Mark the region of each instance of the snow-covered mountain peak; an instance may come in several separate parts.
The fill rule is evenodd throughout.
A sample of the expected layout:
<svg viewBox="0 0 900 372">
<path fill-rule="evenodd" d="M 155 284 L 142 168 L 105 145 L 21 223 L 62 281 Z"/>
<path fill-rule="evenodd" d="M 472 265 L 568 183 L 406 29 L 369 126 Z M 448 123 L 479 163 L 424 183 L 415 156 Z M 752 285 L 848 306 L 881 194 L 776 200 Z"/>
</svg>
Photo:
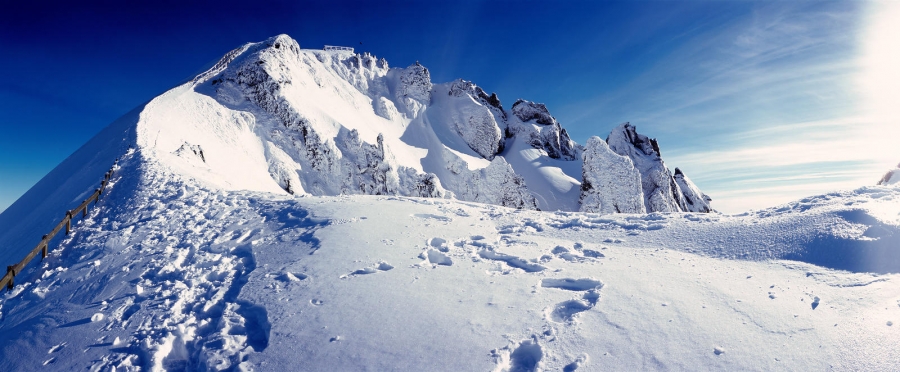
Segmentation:
<svg viewBox="0 0 900 372">
<path fill-rule="evenodd" d="M 299 43 L 283 34 L 262 42 L 248 44 L 227 54 L 217 65 L 188 84 L 174 89 L 150 103 L 139 124 L 139 147 L 151 149 L 172 166 L 225 189 L 280 190 L 295 194 L 329 195 L 366 193 L 445 197 L 528 208 L 578 210 L 583 176 L 581 146 L 576 144 L 544 104 L 517 99 L 508 115 L 498 96 L 462 78 L 448 83 L 432 83 L 429 70 L 418 61 L 404 68 L 390 68 L 387 61 L 365 52 L 301 49 Z M 644 172 L 648 162 L 660 161 L 657 142 L 637 133 L 629 123 L 611 132 L 608 145 L 615 153 L 631 158 L 635 167 Z M 169 157 L 185 143 L 203 149 L 207 161 L 201 164 L 185 163 L 182 157 Z M 686 211 L 689 203 L 681 202 L 646 203 L 648 211 Z M 490 178 L 509 181 L 499 188 L 487 188 L 479 184 Z"/>
</svg>

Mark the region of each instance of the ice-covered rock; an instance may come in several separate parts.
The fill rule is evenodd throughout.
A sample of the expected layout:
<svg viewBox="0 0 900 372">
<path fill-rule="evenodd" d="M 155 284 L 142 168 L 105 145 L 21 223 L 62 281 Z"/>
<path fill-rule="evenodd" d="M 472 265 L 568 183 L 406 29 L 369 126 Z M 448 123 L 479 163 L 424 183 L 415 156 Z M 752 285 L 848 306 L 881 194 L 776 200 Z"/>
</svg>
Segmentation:
<svg viewBox="0 0 900 372">
<path fill-rule="evenodd" d="M 888 171 L 876 185 L 891 185 L 900 184 L 900 164 L 895 168 Z"/>
<path fill-rule="evenodd" d="M 502 107 L 498 97 L 495 93 L 489 96 L 482 89 L 471 82 L 459 79 L 451 83 L 448 89 L 449 100 L 443 101 L 448 107 L 444 110 L 450 114 L 446 116 L 450 121 L 448 124 L 465 142 L 470 148 L 484 158 L 490 160 L 504 148 L 504 134 L 506 114 Z"/>
<path fill-rule="evenodd" d="M 431 101 L 431 91 L 433 86 L 428 69 L 418 62 L 404 69 L 395 70 L 391 70 L 391 74 L 396 74 L 396 85 L 394 88 L 394 98 L 399 105 L 410 118 L 417 116 L 420 109 L 421 109 Z"/>
<path fill-rule="evenodd" d="M 635 127 L 629 123 L 623 123 L 613 130 L 607 139 L 610 149 L 616 153 L 630 158 L 641 174 L 642 184 L 647 212 L 675 212 L 688 210 L 683 196 L 675 179 L 662 160 L 658 144 L 656 140 L 637 133 Z"/>
<path fill-rule="evenodd" d="M 395 194 L 415 196 L 445 196 L 444 191 L 434 177 L 398 163 L 388 148 L 381 133 L 369 142 L 360 136 L 359 129 L 372 133 L 372 128 L 357 128 L 336 116 L 338 112 L 324 113 L 319 103 L 298 99 L 324 91 L 337 95 L 336 99 L 363 113 L 367 110 L 389 121 L 398 121 L 402 118 L 390 96 L 387 62 L 368 54 L 353 54 L 322 51 L 301 51 L 294 40 L 282 35 L 264 42 L 250 45 L 228 55 L 214 68 L 216 73 L 195 81 L 198 91 L 210 95 L 220 103 L 232 108 L 251 112 L 255 118 L 257 135 L 264 137 L 269 172 L 275 182 L 288 193 L 311 193 L 317 195 L 356 194 Z M 398 71 L 399 81 L 395 92 L 422 107 L 429 101 L 431 85 L 427 70 L 420 64 Z M 257 125 L 266 121 L 274 125 Z"/>
<path fill-rule="evenodd" d="M 686 205 L 686 211 L 691 212 L 698 212 L 707 213 L 713 211 L 710 205 L 712 199 L 701 191 L 699 189 L 679 168 L 675 168 L 674 174 L 674 178 L 683 196 Z"/>
<path fill-rule="evenodd" d="M 550 158 L 565 160 L 573 160 L 578 158 L 578 151 L 577 146 L 570 138 L 566 130 L 552 117 L 544 104 L 519 99 L 512 106 L 512 113 L 519 122 L 510 124 L 508 131 L 510 135 L 525 136 L 533 148 L 545 150 Z"/>
<path fill-rule="evenodd" d="M 641 183 L 641 176 L 628 157 L 622 156 L 613 152 L 601 138 L 595 136 L 588 139 L 583 155 L 581 197 L 581 211 L 607 214 L 612 213 L 645 213 L 644 198 Z"/>
<path fill-rule="evenodd" d="M 444 150 L 442 156 L 449 172 L 456 176 L 446 178 L 445 188 L 454 192 L 454 198 L 521 209 L 538 209 L 535 197 L 527 187 L 523 178 L 514 172 L 513 168 L 509 165 L 503 157 L 495 157 L 485 168 L 470 170 L 465 161 L 455 153 L 449 150 Z"/>
</svg>

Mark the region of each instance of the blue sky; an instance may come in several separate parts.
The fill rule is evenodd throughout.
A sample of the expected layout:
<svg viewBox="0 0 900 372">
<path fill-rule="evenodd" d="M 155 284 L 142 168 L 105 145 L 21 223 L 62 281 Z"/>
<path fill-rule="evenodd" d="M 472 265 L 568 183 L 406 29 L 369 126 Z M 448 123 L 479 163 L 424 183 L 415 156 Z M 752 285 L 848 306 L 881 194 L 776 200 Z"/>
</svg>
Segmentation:
<svg viewBox="0 0 900 372">
<path fill-rule="evenodd" d="M 404 66 L 419 61 L 429 68 L 436 83 L 463 77 L 497 94 L 507 107 L 519 97 L 544 103 L 580 144 L 592 135 L 606 136 L 619 122 L 630 121 L 643 133 L 659 139 L 666 164 L 679 167 L 713 198 L 715 207 L 727 213 L 766 207 L 808 195 L 873 184 L 884 170 L 900 161 L 897 116 L 888 97 L 897 97 L 897 51 L 893 21 L 897 5 L 860 2 L 643 1 L 639 2 L 564 1 L 408 2 L 196 2 L 160 1 L 138 5 L 119 1 L 78 4 L 5 4 L 0 19 L 0 123 L 0 210 L 4 209 L 57 164 L 113 120 L 195 74 L 234 47 L 282 33 L 290 34 L 305 48 L 319 48 L 325 44 L 351 46 L 387 59 L 392 66 Z"/>
</svg>

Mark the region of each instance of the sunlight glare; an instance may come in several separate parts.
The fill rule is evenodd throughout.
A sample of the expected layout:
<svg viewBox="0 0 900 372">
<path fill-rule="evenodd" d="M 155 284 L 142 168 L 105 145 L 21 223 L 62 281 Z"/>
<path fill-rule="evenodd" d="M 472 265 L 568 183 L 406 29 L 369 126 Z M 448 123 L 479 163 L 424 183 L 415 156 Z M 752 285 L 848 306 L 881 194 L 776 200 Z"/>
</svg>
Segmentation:
<svg viewBox="0 0 900 372">
<path fill-rule="evenodd" d="M 900 43 L 897 39 L 900 34 L 900 2 L 893 1 L 871 2 L 861 42 L 861 63 L 862 71 L 859 87 L 864 99 L 865 114 L 871 118 L 872 125 L 868 125 L 865 131 L 868 138 L 873 141 L 869 151 L 873 151 L 874 158 L 888 166 L 896 165 L 900 158 L 900 100 Z"/>
</svg>

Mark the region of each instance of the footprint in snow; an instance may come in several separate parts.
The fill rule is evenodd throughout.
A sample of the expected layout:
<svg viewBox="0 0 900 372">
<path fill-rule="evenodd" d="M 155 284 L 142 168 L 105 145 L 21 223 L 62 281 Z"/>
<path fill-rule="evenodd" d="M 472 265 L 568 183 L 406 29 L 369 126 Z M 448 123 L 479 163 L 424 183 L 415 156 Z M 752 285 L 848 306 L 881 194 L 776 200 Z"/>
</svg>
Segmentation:
<svg viewBox="0 0 900 372">
<path fill-rule="evenodd" d="M 433 249 L 429 249 L 420 254 L 419 257 L 425 260 L 419 265 L 430 265 L 434 266 L 438 265 L 447 266 L 452 266 L 453 262 L 452 262 L 451 258 L 437 250 Z"/>
<path fill-rule="evenodd" d="M 587 354 L 583 354 L 574 361 L 563 368 L 563 372 L 573 372 L 577 370 L 581 367 L 586 365 L 589 359 Z"/>
<path fill-rule="evenodd" d="M 544 356 L 544 352 L 536 337 L 532 337 L 532 339 L 527 339 L 522 341 L 515 345 L 509 345 L 501 349 L 496 349 L 491 351 L 491 355 L 498 366 L 497 370 L 505 371 L 528 372 L 535 372 L 541 369 L 541 361 Z"/>
<path fill-rule="evenodd" d="M 445 216 L 433 214 L 415 214 L 411 216 L 418 218 L 428 220 L 434 220 L 442 222 L 448 223 L 452 221 L 452 218 Z"/>
<path fill-rule="evenodd" d="M 348 274 L 340 276 L 340 279 L 346 279 L 352 277 L 377 273 L 383 271 L 388 271 L 394 268 L 393 266 L 383 261 L 372 267 L 368 267 L 356 270 Z"/>
<path fill-rule="evenodd" d="M 427 241 L 427 245 L 436 249 L 437 249 L 442 252 L 448 252 L 449 250 L 447 240 L 443 239 L 444 238 L 434 237 L 436 238 L 432 238 Z"/>
<path fill-rule="evenodd" d="M 546 267 L 537 263 L 533 262 L 514 256 L 501 253 L 488 249 L 483 249 L 478 252 L 478 254 L 481 258 L 494 261 L 500 261 L 513 268 L 521 269 L 526 272 L 531 273 L 541 272 L 546 269 Z"/>
<path fill-rule="evenodd" d="M 599 291 L 603 286 L 602 282 L 593 279 L 587 278 L 578 279 L 564 278 L 557 279 L 553 278 L 546 278 L 541 281 L 541 286 L 545 288 L 550 288 L 580 292 L 585 292 L 580 299 L 575 299 L 561 302 L 552 307 L 545 310 L 545 314 L 549 320 L 560 323 L 565 323 L 574 321 L 577 314 L 592 309 L 597 303 L 600 297 Z"/>
<path fill-rule="evenodd" d="M 296 273 L 286 272 L 276 277 L 276 280 L 287 283 L 292 282 L 296 282 L 304 280 L 308 278 L 308 275 L 301 273 Z"/>
</svg>

